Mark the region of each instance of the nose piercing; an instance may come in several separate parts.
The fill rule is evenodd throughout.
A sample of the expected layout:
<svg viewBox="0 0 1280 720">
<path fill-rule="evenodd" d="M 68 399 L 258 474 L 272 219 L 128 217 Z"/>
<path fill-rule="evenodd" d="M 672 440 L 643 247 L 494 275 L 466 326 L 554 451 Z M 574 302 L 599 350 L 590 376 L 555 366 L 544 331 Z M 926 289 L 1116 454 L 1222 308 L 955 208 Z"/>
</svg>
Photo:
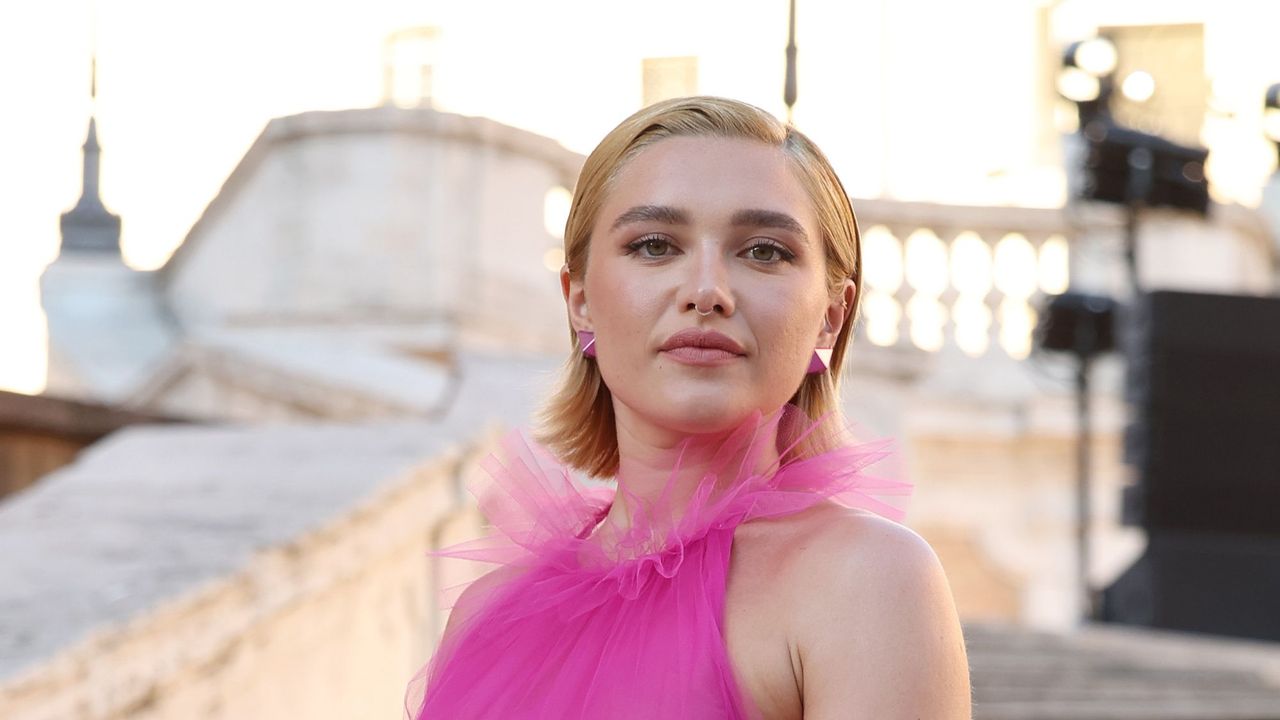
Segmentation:
<svg viewBox="0 0 1280 720">
<path fill-rule="evenodd" d="M 713 310 L 711 310 L 704 312 L 700 309 L 698 309 L 695 305 L 695 310 L 697 311 L 699 315 L 703 316 L 707 316 L 712 314 Z"/>
</svg>

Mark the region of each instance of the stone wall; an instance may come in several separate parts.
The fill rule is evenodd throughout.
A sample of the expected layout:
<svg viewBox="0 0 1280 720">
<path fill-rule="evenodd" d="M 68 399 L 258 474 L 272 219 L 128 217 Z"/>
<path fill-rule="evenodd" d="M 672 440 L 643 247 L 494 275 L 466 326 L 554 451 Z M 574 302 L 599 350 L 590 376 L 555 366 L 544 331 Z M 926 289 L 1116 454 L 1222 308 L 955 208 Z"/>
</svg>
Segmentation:
<svg viewBox="0 0 1280 720">
<path fill-rule="evenodd" d="M 429 109 L 386 107 L 309 113 L 272 119 L 160 273 L 165 298 L 185 334 L 223 326 L 374 325 L 454 321 L 502 348 L 542 351 L 562 346 L 563 308 L 553 270 L 546 267 L 543 256 L 562 242 L 546 230 L 546 193 L 573 185 L 583 157 L 546 138 L 482 118 L 455 115 Z"/>
</svg>

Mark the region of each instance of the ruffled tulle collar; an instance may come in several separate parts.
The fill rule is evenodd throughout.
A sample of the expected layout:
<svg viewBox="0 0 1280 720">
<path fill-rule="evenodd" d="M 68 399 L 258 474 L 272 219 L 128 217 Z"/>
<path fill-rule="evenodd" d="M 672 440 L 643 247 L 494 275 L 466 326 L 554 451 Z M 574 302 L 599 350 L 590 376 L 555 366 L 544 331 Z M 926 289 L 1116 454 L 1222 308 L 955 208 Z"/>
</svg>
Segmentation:
<svg viewBox="0 0 1280 720">
<path fill-rule="evenodd" d="M 551 563 L 569 571 L 591 570 L 599 574 L 602 586 L 612 586 L 625 597 L 636 597 L 655 576 L 669 578 L 679 572 L 688 547 L 713 530 L 731 527 L 752 519 L 790 514 L 824 500 L 871 511 L 901 521 L 911 488 L 894 462 L 877 476 L 865 471 L 868 466 L 898 459 L 890 437 L 859 443 L 855 426 L 842 426 L 832 448 L 806 457 L 794 457 L 803 440 L 831 424 L 812 419 L 790 403 L 766 416 L 757 411 L 725 435 L 691 436 L 672 452 L 669 479 L 659 498 L 651 502 L 622 490 L 632 520 L 627 528 L 619 528 L 606 518 L 619 486 L 576 481 L 570 470 L 518 428 L 501 439 L 499 450 L 481 462 L 486 475 L 468 483 L 480 509 L 496 531 L 480 539 L 441 550 L 434 554 L 513 566 Z M 712 459 L 691 493 L 681 499 L 675 490 L 682 459 L 693 452 Z M 763 457 L 778 457 L 760 470 Z"/>
</svg>

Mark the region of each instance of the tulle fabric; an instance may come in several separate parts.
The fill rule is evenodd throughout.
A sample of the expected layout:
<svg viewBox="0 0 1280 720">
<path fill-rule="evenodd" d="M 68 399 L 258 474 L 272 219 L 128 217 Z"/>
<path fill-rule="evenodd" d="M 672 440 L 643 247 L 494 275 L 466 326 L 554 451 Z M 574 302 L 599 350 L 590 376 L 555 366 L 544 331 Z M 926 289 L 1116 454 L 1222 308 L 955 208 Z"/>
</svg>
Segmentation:
<svg viewBox="0 0 1280 720">
<path fill-rule="evenodd" d="M 430 554 L 496 564 L 503 580 L 476 587 L 458 600 L 461 586 L 447 590 L 444 603 L 466 620 L 450 630 L 431 659 L 411 680 L 405 696 L 406 717 L 416 720 L 631 718 L 754 719 L 760 716 L 740 687 L 726 650 L 722 630 L 726 581 L 734 528 L 746 521 L 795 513 L 825 499 L 901 521 L 913 486 L 902 478 L 891 437 L 860 443 L 849 426 L 834 449 L 804 459 L 770 462 L 772 441 L 780 459 L 820 425 L 791 404 L 764 418 L 756 412 L 730 434 L 713 437 L 692 436 L 672 452 L 670 477 L 659 499 L 649 504 L 628 493 L 624 500 L 633 517 L 630 527 L 620 529 L 605 519 L 616 489 L 579 484 L 549 453 L 518 430 L 510 432 L 483 464 L 487 477 L 469 487 L 493 530 L 488 536 L 442 549 Z M 712 463 L 696 484 L 680 474 L 681 460 L 693 450 L 711 451 Z M 874 476 L 866 469 L 875 463 L 889 471 Z"/>
</svg>

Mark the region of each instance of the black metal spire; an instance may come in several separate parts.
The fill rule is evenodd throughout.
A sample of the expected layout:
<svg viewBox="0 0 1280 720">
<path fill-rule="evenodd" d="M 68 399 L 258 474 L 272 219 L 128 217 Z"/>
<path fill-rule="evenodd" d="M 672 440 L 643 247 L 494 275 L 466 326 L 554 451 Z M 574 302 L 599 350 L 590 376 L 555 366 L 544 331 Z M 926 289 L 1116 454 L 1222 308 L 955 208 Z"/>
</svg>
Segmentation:
<svg viewBox="0 0 1280 720">
<path fill-rule="evenodd" d="M 107 252 L 120 255 L 120 239 L 121 218 L 105 208 L 99 193 L 99 162 L 101 149 L 97 138 L 96 121 L 91 110 L 87 138 L 83 147 L 83 179 L 82 194 L 75 206 L 61 216 L 60 224 L 62 239 L 61 247 L 63 251 Z M 96 54 L 91 59 L 91 101 L 96 101 Z"/>
</svg>

